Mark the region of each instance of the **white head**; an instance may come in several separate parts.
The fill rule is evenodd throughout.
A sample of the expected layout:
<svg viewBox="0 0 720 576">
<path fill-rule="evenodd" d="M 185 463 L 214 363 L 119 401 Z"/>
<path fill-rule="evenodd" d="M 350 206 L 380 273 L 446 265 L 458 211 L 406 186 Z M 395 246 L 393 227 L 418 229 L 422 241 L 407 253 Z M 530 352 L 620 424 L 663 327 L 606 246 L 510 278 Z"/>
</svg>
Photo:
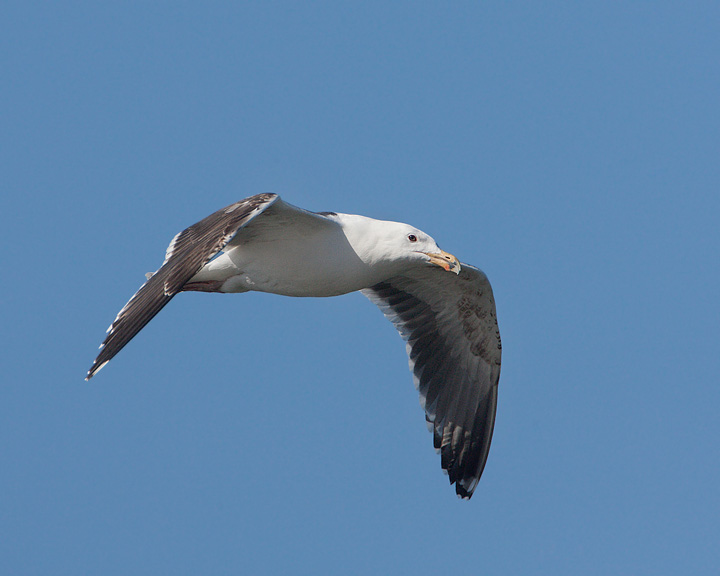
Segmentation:
<svg viewBox="0 0 720 576">
<path fill-rule="evenodd" d="M 411 225 L 397 222 L 376 220 L 360 216 L 342 214 L 341 219 L 345 234 L 356 253 L 366 264 L 373 265 L 387 264 L 391 267 L 401 269 L 411 265 L 428 266 L 437 266 L 457 274 L 460 272 L 460 263 L 452 254 L 442 251 L 432 237 Z"/>
</svg>

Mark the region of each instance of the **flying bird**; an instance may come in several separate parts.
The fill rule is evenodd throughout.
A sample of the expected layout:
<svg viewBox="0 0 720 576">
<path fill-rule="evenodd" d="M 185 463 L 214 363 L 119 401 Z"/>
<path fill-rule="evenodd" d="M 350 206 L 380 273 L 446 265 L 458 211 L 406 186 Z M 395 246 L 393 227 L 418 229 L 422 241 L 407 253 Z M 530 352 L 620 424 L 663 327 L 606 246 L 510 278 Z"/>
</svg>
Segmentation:
<svg viewBox="0 0 720 576">
<path fill-rule="evenodd" d="M 190 291 L 232 293 L 258 291 L 294 297 L 327 297 L 360 291 L 380 308 L 405 340 L 411 370 L 441 464 L 460 497 L 470 499 L 486 464 L 494 426 L 501 359 L 501 344 L 492 289 L 484 273 L 441 250 L 429 235 L 408 224 L 377 220 L 358 215 L 306 211 L 282 201 L 277 194 L 258 194 L 227 206 L 177 234 L 168 245 L 164 261 L 122 309 L 112 323 L 85 380 L 92 378 L 179 292 Z"/>
</svg>

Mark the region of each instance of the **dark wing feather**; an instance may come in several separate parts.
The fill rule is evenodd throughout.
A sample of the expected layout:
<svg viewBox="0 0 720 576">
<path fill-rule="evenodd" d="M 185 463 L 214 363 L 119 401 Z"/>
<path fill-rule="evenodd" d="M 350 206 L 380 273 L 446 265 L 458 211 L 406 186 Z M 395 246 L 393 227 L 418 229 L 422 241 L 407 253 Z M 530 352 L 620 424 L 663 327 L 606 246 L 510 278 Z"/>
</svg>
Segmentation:
<svg viewBox="0 0 720 576">
<path fill-rule="evenodd" d="M 176 235 L 168 247 L 164 263 L 147 281 L 122 309 L 108 330 L 108 334 L 101 346 L 101 351 L 91 366 L 86 378 L 88 380 L 119 352 L 182 288 L 186 282 L 226 246 L 235 235 L 237 231 L 275 202 L 279 196 L 272 194 L 259 194 L 230 205 L 214 213 Z"/>
<path fill-rule="evenodd" d="M 486 276 L 476 268 L 464 264 L 458 276 L 438 269 L 424 269 L 411 277 L 395 277 L 362 291 L 394 324 L 407 344 L 410 366 L 429 428 L 433 432 L 434 446 L 440 452 L 442 468 L 447 471 L 451 483 L 455 483 L 457 495 L 470 498 L 481 476 L 488 456 L 495 419 L 501 358 L 501 344 L 492 289 Z"/>
</svg>

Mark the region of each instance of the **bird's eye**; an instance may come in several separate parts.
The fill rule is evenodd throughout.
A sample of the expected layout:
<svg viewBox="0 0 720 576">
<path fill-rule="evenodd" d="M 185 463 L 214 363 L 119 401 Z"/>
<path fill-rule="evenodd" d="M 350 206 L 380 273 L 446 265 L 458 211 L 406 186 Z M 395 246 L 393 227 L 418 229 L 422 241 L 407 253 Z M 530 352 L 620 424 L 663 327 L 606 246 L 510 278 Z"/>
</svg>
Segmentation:
<svg viewBox="0 0 720 576">
<path fill-rule="evenodd" d="M 408 236 L 408 240 L 411 242 L 415 242 L 417 241 L 417 237 L 413 234 L 409 234 Z"/>
</svg>

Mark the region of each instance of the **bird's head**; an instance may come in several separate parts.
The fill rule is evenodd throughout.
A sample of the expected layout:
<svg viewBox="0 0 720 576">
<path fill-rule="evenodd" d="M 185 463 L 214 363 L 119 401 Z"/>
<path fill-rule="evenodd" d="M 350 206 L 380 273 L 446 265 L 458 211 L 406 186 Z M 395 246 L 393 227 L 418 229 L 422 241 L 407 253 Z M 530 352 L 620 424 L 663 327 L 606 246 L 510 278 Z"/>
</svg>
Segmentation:
<svg viewBox="0 0 720 576">
<path fill-rule="evenodd" d="M 402 249 L 408 254 L 409 258 L 415 260 L 419 259 L 428 264 L 440 267 L 446 271 L 454 272 L 457 275 L 460 271 L 461 267 L 457 258 L 453 255 L 440 249 L 434 239 L 427 234 L 419 230 L 408 225 L 402 225 L 406 228 L 402 233 L 404 238 L 397 238 Z"/>
<path fill-rule="evenodd" d="M 456 274 L 460 272 L 461 266 L 457 258 L 451 254 L 440 249 L 435 241 L 431 236 L 416 228 L 407 224 L 395 222 L 374 220 L 362 217 L 353 217 L 362 219 L 362 226 L 353 227 L 348 236 L 355 250 L 367 264 L 387 264 L 393 267 L 403 268 L 409 264 L 417 264 L 435 266 Z"/>
</svg>

